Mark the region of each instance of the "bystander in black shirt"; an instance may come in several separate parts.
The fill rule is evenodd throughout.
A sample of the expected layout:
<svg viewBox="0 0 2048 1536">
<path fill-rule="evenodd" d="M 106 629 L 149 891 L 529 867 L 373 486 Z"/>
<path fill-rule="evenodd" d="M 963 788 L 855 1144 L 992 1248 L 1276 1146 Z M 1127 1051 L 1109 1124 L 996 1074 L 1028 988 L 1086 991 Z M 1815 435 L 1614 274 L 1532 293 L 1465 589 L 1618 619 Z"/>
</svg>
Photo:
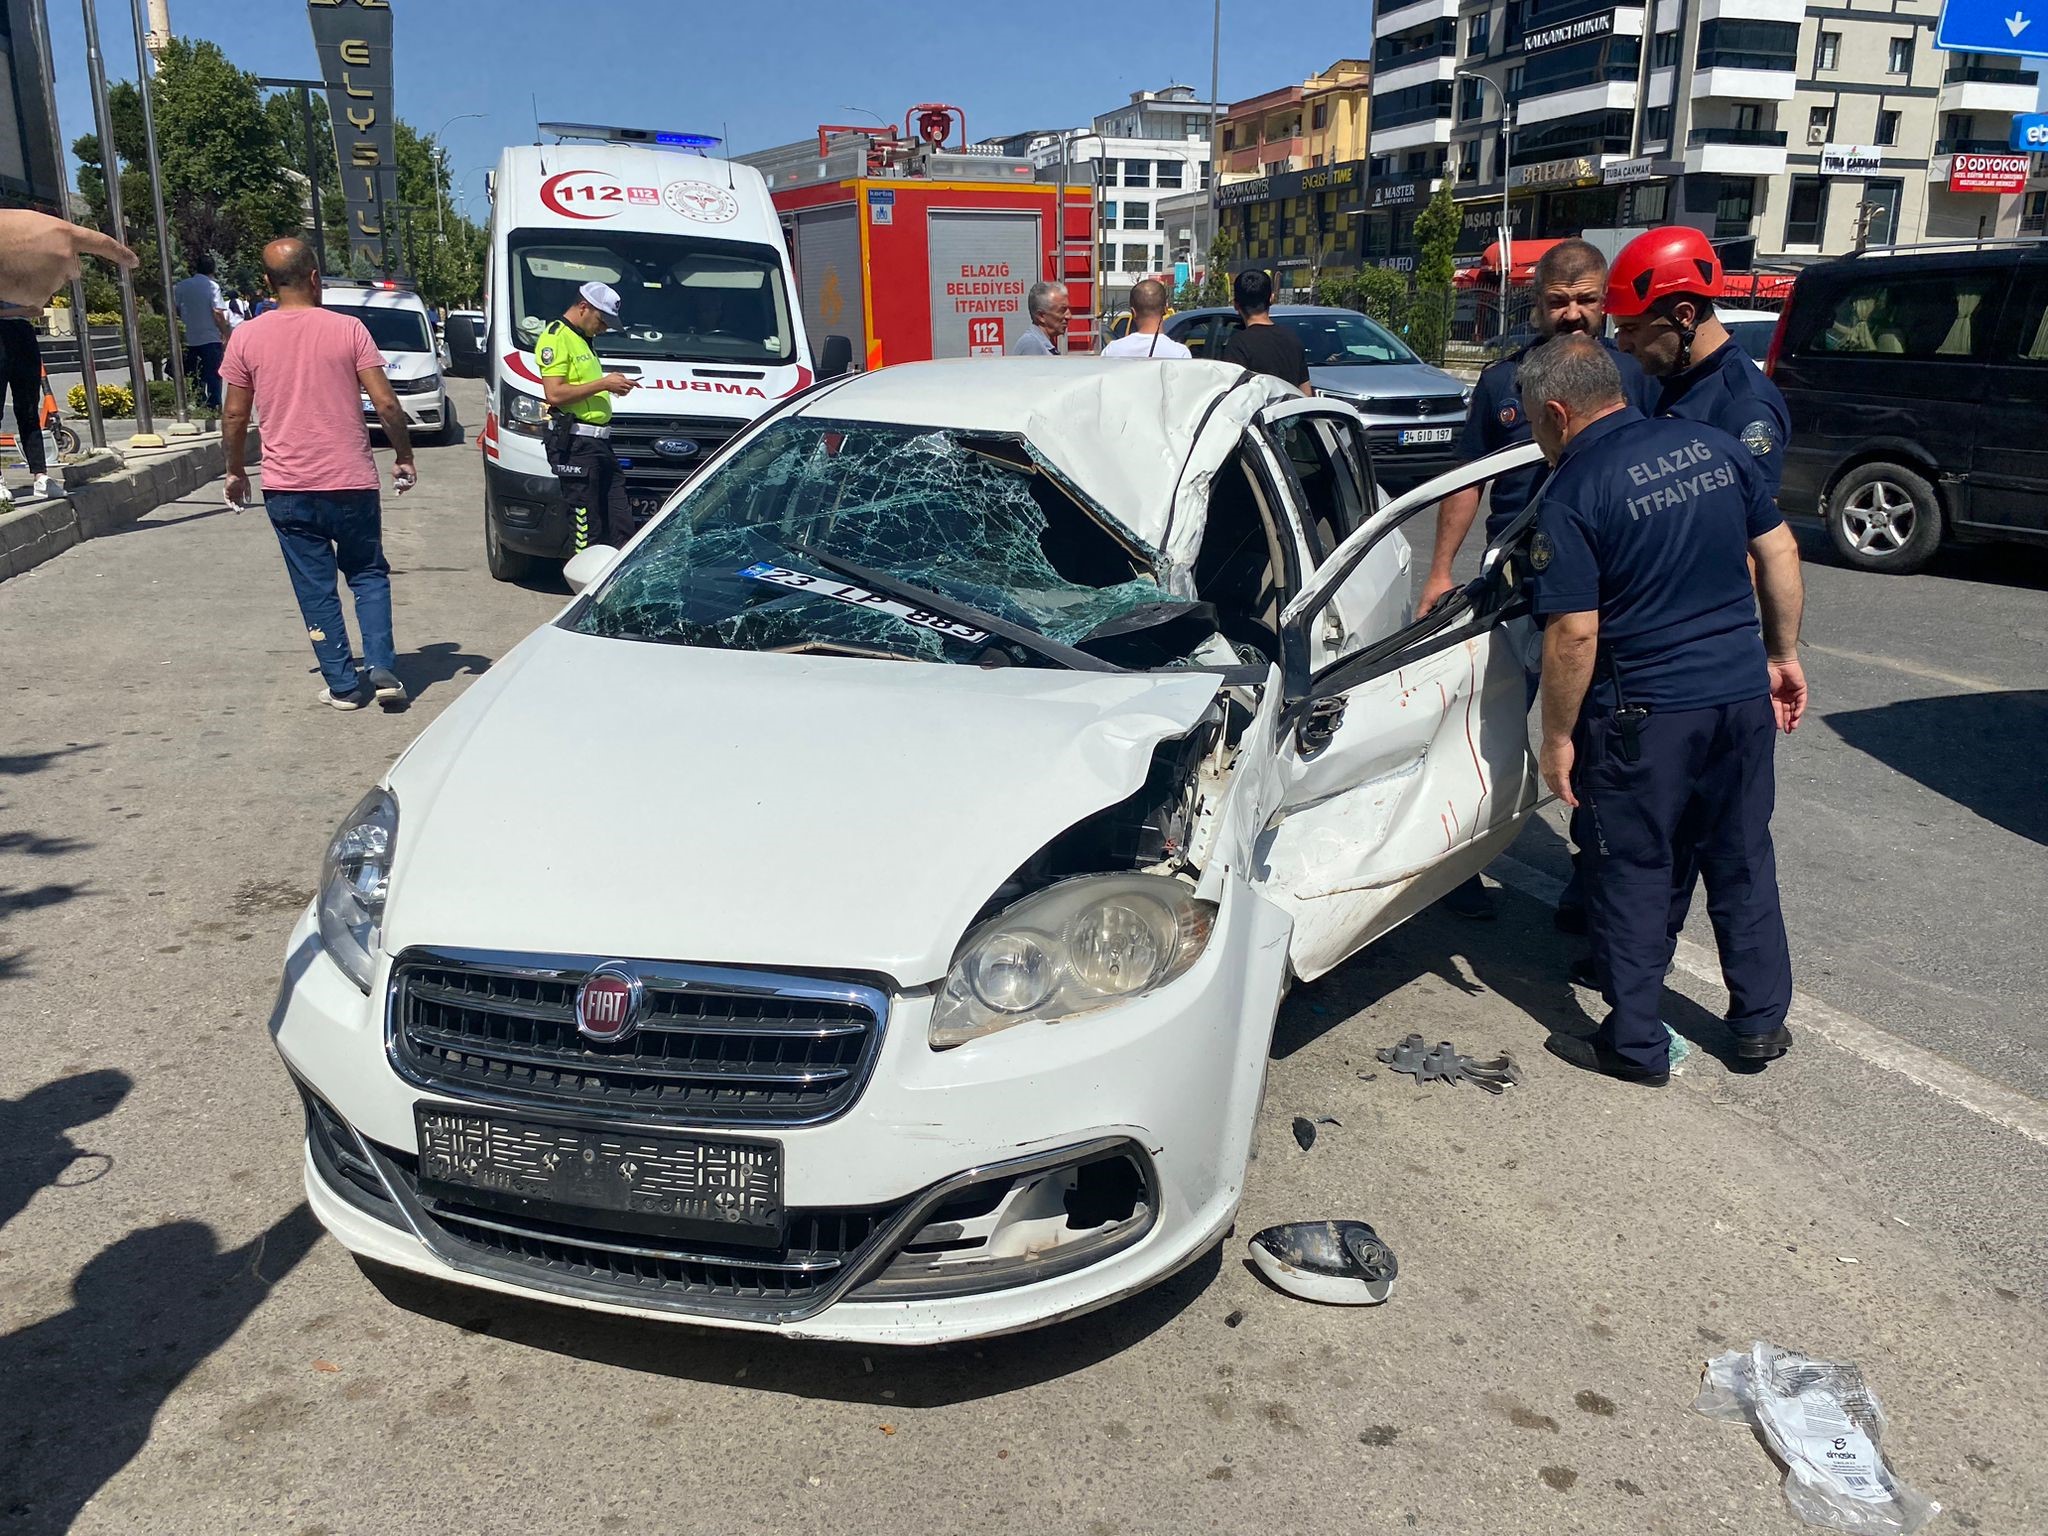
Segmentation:
<svg viewBox="0 0 2048 1536">
<path fill-rule="evenodd" d="M 1224 346 L 1221 356 L 1224 361 L 1236 363 L 1254 372 L 1271 375 L 1298 386 L 1309 384 L 1309 369 L 1303 344 L 1291 329 L 1277 324 L 1248 325 L 1242 327 Z"/>
</svg>

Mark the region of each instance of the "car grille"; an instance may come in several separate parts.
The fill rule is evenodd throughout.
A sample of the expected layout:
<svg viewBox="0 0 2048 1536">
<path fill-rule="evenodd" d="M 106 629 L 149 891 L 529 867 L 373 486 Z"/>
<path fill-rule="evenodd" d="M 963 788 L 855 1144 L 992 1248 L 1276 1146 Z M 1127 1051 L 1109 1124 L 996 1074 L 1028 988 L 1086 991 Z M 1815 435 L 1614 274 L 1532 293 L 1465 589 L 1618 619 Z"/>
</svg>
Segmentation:
<svg viewBox="0 0 2048 1536">
<path fill-rule="evenodd" d="M 598 959 L 408 951 L 394 965 L 390 999 L 391 1050 L 397 1066 L 414 1083 L 489 1102 L 538 1105 L 640 1121 L 783 1126 L 815 1123 L 845 1110 L 859 1094 L 874 1059 L 888 1011 L 886 993 L 849 981 L 700 966 L 632 963 L 645 991 L 639 1030 L 616 1044 L 590 1042 L 577 1032 L 574 997 Z"/>
<path fill-rule="evenodd" d="M 1421 419 L 1464 414 L 1465 400 L 1459 394 L 1427 397 L 1370 398 L 1361 402 L 1361 408 L 1375 415 L 1388 415 Z"/>
<path fill-rule="evenodd" d="M 707 459 L 748 424 L 745 420 L 697 417 L 657 417 L 613 415 L 611 444 L 621 463 L 627 495 L 636 525 L 651 519 L 678 486 L 683 485 Z M 654 444 L 667 438 L 695 443 L 696 453 L 679 460 L 656 452 Z"/>
</svg>

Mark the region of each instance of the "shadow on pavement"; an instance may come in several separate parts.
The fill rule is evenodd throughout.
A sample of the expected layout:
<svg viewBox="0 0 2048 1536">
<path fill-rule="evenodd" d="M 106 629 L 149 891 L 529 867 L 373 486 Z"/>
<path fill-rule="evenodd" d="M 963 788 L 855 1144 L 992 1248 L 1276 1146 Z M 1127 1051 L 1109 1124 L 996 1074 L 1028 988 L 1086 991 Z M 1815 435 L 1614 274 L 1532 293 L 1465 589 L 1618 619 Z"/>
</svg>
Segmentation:
<svg viewBox="0 0 2048 1536">
<path fill-rule="evenodd" d="M 1989 543 L 1946 546 L 1919 575 L 2029 590 L 2048 590 L 2048 552 L 2022 544 Z M 1814 518 L 1796 517 L 1789 519 L 1805 562 L 1847 570 L 1855 570 L 1840 556 L 1824 528 Z M 1878 582 L 1917 579 L 1913 577 L 1886 577 L 1856 570 L 1856 574 Z"/>
<path fill-rule="evenodd" d="M 2048 793 L 2044 793 L 2042 763 L 2048 756 L 2048 690 L 2017 690 L 1900 700 L 1876 708 L 1827 714 L 1822 720 L 1847 743 L 1981 817 L 2035 843 L 2048 845 Z"/>
<path fill-rule="evenodd" d="M 152 514 L 113 531 L 112 536 L 120 537 L 153 530 L 157 530 L 227 514 L 234 510 L 226 505 L 214 504 L 179 516 L 163 517 Z M 189 501 L 164 504 L 171 507 L 195 504 Z"/>
<path fill-rule="evenodd" d="M 81 744 L 68 742 L 64 747 L 47 751 L 0 756 L 0 776 L 15 776 L 32 774 L 46 769 L 59 760 L 74 755 L 99 749 L 100 743 Z"/>
<path fill-rule="evenodd" d="M 821 1343 L 592 1314 L 470 1290 L 360 1260 L 364 1273 L 389 1301 L 425 1317 L 543 1351 L 639 1372 L 769 1393 L 871 1405 L 882 1413 L 969 1403 L 1068 1376 L 1127 1350 L 1174 1320 L 1206 1290 L 1221 1271 L 1221 1243 L 1167 1281 L 1103 1310 L 1029 1332 L 961 1345 L 918 1350 Z"/>
<path fill-rule="evenodd" d="M 302 1260 L 320 1234 L 317 1222 L 302 1202 L 247 1245 L 222 1252 L 213 1229 L 197 1221 L 174 1221 L 132 1232 L 101 1251 L 76 1275 L 70 1308 L 0 1338 L 0 1479 L 0 1530 L 46 1536 L 68 1531 L 82 1510 L 146 1443 L 157 1413 L 190 1373 L 241 1328 L 275 1285 Z"/>
<path fill-rule="evenodd" d="M 491 658 L 461 651 L 454 642 L 438 642 L 398 656 L 396 671 L 412 700 L 416 701 L 433 686 L 450 681 L 459 676 L 482 675 L 492 664 Z"/>
<path fill-rule="evenodd" d="M 111 1165 L 111 1160 L 73 1144 L 69 1131 L 106 1116 L 119 1106 L 133 1085 L 128 1074 L 114 1068 L 79 1073 L 41 1085 L 14 1100 L 0 1100 L 0 1228 L 4 1228 L 43 1187 L 62 1182 L 68 1186 L 96 1181 Z M 77 1162 L 91 1165 L 68 1180 L 63 1175 Z"/>
</svg>

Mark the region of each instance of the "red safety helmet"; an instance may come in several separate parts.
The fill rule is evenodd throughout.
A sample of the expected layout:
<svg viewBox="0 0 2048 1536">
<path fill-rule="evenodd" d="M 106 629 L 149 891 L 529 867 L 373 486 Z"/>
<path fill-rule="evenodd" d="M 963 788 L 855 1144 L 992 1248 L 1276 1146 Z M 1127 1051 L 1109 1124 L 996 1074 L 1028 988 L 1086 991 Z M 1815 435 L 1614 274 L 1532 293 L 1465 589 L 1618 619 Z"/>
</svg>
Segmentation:
<svg viewBox="0 0 2048 1536">
<path fill-rule="evenodd" d="M 1686 226 L 1664 226 L 1644 232 L 1622 249 L 1609 269 L 1605 311 L 1610 317 L 1627 318 L 1646 314 L 1659 298 L 1686 293 L 1715 299 L 1723 293 L 1724 277 L 1721 261 L 1702 231 Z"/>
</svg>

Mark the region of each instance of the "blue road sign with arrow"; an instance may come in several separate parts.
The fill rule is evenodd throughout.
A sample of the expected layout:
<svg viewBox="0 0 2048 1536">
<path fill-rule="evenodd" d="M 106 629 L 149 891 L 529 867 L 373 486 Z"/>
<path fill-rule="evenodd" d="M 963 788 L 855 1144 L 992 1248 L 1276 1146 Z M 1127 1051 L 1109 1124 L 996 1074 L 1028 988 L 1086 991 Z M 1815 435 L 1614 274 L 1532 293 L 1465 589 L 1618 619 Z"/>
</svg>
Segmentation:
<svg viewBox="0 0 2048 1536">
<path fill-rule="evenodd" d="M 1953 52 L 2003 54 L 2048 57 L 2048 0 L 1944 0 L 1938 23 L 1935 48 Z"/>
</svg>

